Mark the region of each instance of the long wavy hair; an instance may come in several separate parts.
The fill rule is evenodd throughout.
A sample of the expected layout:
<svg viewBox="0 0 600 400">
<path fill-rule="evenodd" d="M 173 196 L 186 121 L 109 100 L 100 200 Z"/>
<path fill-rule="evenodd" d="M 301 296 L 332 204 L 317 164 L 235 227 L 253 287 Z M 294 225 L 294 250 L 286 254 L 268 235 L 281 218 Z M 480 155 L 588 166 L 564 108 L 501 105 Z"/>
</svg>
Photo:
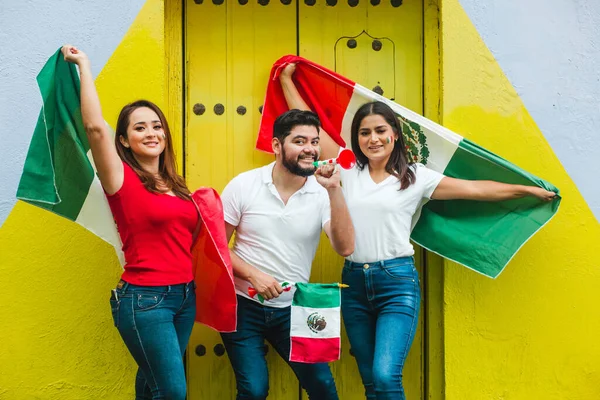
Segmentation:
<svg viewBox="0 0 600 400">
<path fill-rule="evenodd" d="M 115 139 L 115 144 L 119 157 L 133 169 L 139 177 L 146 189 L 153 193 L 159 194 L 172 191 L 176 196 L 185 200 L 191 200 L 191 195 L 184 179 L 178 174 L 175 159 L 170 130 L 166 119 L 163 113 L 157 105 L 147 100 L 138 100 L 123 107 L 117 121 Z M 165 189 L 161 190 L 157 188 L 158 179 L 152 174 L 144 170 L 136 160 L 131 149 L 124 146 L 121 142 L 120 137 L 127 139 L 127 129 L 130 123 L 130 117 L 133 111 L 144 106 L 152 110 L 158 115 L 165 134 L 165 147 L 159 158 L 159 165 L 158 172 L 161 182 Z"/>
<path fill-rule="evenodd" d="M 391 127 L 398 138 L 394 143 L 394 147 L 385 167 L 386 172 L 396 177 L 400 182 L 400 189 L 405 189 L 415 182 L 416 178 L 414 170 L 410 167 L 415 163 L 411 162 L 407 154 L 406 147 L 399 119 L 388 105 L 382 102 L 377 101 L 363 104 L 357 111 L 353 119 L 351 126 L 351 143 L 352 149 L 356 156 L 357 162 L 357 167 L 361 170 L 368 165 L 369 161 L 367 157 L 361 150 L 358 141 L 358 133 L 362 120 L 369 115 L 381 115 Z"/>
</svg>

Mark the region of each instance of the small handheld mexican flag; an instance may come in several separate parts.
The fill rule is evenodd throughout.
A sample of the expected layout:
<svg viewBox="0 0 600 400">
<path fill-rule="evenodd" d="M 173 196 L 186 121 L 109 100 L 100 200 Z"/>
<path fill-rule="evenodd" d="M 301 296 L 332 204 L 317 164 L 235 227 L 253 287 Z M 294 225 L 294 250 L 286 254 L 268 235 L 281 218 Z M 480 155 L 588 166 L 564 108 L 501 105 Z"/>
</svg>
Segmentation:
<svg viewBox="0 0 600 400">
<path fill-rule="evenodd" d="M 330 362 L 340 359 L 341 329 L 340 306 L 340 289 L 345 286 L 337 283 L 328 284 L 296 283 L 296 288 L 291 309 L 291 315 L 290 338 L 291 342 L 290 361 L 308 363 Z"/>
</svg>

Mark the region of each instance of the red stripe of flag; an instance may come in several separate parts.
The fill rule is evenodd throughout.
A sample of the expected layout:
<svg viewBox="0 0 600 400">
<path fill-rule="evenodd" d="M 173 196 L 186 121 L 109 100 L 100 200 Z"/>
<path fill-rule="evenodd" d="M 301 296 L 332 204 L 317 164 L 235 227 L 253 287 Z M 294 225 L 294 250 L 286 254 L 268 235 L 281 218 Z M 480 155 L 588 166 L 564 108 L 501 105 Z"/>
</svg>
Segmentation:
<svg viewBox="0 0 600 400">
<path fill-rule="evenodd" d="M 232 332 L 236 330 L 237 318 L 237 300 L 229 251 L 225 229 L 222 205 L 218 192 L 211 188 L 201 188 L 191 195 L 198 206 L 201 216 L 202 227 L 192 250 L 195 281 L 197 286 L 196 293 L 196 320 L 221 332 Z"/>
<path fill-rule="evenodd" d="M 303 337 L 291 337 L 291 342 L 290 361 L 306 363 L 313 363 L 330 362 L 338 360 L 340 357 L 340 352 L 341 340 L 339 337 L 333 338 L 320 338 L 316 339 Z"/>
<path fill-rule="evenodd" d="M 336 143 L 342 147 L 346 147 L 345 143 L 341 136 L 341 131 L 343 118 L 353 93 L 354 82 L 338 74 L 301 57 L 289 55 L 278 59 L 273 66 L 270 74 L 256 147 L 257 149 L 272 153 L 271 141 L 273 124 L 276 118 L 288 109 L 279 80 L 279 76 L 285 66 L 290 63 L 297 63 L 293 79 L 300 94 L 309 107 L 318 114 L 324 130 L 329 133 Z"/>
</svg>

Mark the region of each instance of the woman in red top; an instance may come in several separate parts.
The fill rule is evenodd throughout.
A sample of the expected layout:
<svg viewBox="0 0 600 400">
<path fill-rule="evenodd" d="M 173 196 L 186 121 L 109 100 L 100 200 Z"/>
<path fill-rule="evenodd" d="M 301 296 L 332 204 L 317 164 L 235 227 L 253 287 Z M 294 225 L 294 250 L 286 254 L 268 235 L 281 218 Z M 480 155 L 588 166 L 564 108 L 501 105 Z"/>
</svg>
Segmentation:
<svg viewBox="0 0 600 400">
<path fill-rule="evenodd" d="M 199 224 L 198 212 L 183 178 L 177 174 L 170 132 L 164 115 L 154 103 L 142 100 L 126 105 L 118 118 L 114 143 L 111 134 L 104 121 L 87 56 L 73 46 L 67 45 L 61 49 L 66 61 L 78 64 L 81 80 L 81 114 L 100 181 L 105 191 L 122 240 L 126 261 L 125 270 L 110 300 L 115 325 L 139 367 L 135 383 L 136 399 L 186 399 L 186 382 L 182 357 L 188 342 L 195 319 L 195 286 L 193 282 L 191 249 Z"/>
</svg>

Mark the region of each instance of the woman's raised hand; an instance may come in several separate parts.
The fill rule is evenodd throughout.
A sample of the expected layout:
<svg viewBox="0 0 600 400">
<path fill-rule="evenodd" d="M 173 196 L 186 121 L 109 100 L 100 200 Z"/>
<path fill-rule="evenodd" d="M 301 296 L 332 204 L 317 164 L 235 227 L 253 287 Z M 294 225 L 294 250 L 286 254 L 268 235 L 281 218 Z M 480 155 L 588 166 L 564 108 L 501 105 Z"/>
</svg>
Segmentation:
<svg viewBox="0 0 600 400">
<path fill-rule="evenodd" d="M 291 79 L 292 75 L 293 75 L 296 69 L 296 64 L 294 63 L 290 63 L 286 65 L 281 73 L 281 78 L 284 79 Z"/>
<path fill-rule="evenodd" d="M 65 45 L 60 49 L 64 57 L 65 61 L 73 63 L 79 65 L 84 62 L 89 62 L 87 55 L 72 45 Z"/>
</svg>

